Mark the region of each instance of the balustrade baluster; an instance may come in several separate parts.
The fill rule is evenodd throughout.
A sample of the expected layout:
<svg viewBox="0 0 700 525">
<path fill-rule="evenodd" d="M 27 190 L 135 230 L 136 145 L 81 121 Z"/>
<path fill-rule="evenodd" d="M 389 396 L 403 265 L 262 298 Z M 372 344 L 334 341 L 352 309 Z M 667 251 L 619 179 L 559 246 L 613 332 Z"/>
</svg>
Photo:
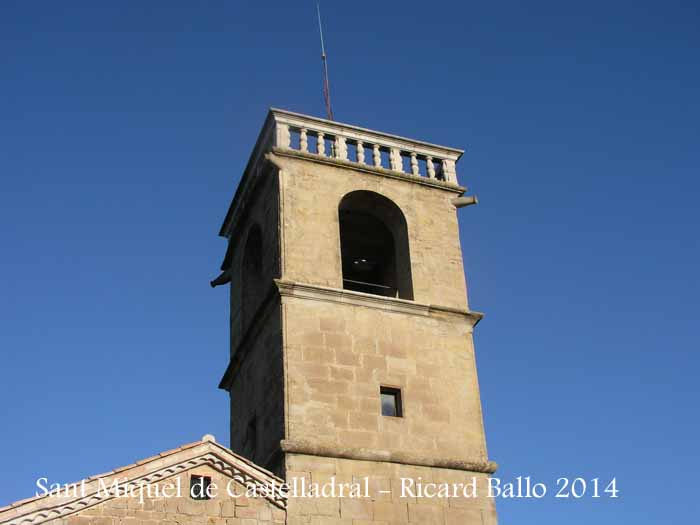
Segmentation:
<svg viewBox="0 0 700 525">
<path fill-rule="evenodd" d="M 318 132 L 317 137 L 317 153 L 322 156 L 325 156 L 325 134 L 322 132 Z"/>
<path fill-rule="evenodd" d="M 402 171 L 402 163 L 400 150 L 391 147 L 390 152 L 390 165 L 392 170 L 397 171 Z"/>
<path fill-rule="evenodd" d="M 344 136 L 336 135 L 335 145 L 336 153 L 336 157 L 341 160 L 348 160 L 346 139 Z"/>
<path fill-rule="evenodd" d="M 361 164 L 365 164 L 364 149 L 364 145 L 363 141 L 358 141 L 356 142 L 357 154 L 357 162 Z"/>
<path fill-rule="evenodd" d="M 301 128 L 300 133 L 300 151 L 304 152 L 308 152 L 308 139 L 307 134 L 308 130 L 305 128 Z"/>
<path fill-rule="evenodd" d="M 433 159 L 431 156 L 427 156 L 427 162 L 426 160 L 427 169 L 427 173 L 429 178 L 434 179 L 435 177 L 435 169 L 433 161 Z"/>
<path fill-rule="evenodd" d="M 417 155 L 415 152 L 411 152 L 410 156 L 411 168 L 412 174 L 415 176 L 420 176 L 418 163 L 417 159 Z"/>
</svg>

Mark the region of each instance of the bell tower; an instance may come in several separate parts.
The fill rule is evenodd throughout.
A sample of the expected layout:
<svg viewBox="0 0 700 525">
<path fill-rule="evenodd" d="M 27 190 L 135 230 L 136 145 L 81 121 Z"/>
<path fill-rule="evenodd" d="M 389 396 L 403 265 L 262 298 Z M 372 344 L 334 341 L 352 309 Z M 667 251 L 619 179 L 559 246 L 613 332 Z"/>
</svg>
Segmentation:
<svg viewBox="0 0 700 525">
<path fill-rule="evenodd" d="M 496 524 L 494 501 L 486 496 L 487 477 L 497 468 L 487 455 L 472 335 L 482 315 L 469 309 L 462 259 L 456 207 L 469 202 L 457 179 L 455 165 L 461 150 L 271 108 L 219 233 L 229 241 L 221 275 L 211 285 L 230 283 L 230 361 L 219 386 L 230 393 L 231 449 L 285 478 L 303 477 L 312 482 L 368 480 L 372 497 L 288 501 L 288 523 L 338 523 L 365 522 Z M 478 490 L 472 497 L 431 498 L 417 493 L 420 483 L 474 483 Z"/>
</svg>

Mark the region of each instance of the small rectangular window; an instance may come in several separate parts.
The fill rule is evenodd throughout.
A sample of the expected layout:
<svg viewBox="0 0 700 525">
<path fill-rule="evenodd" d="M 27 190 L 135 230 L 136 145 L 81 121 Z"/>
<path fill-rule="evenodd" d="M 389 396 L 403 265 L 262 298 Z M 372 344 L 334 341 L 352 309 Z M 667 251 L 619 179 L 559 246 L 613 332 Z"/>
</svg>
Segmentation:
<svg viewBox="0 0 700 525">
<path fill-rule="evenodd" d="M 190 475 L 190 495 L 193 500 L 210 500 L 210 493 L 211 477 L 199 475 Z"/>
<path fill-rule="evenodd" d="M 387 387 L 380 387 L 381 407 L 381 414 L 384 416 L 399 417 L 403 417 L 401 394 L 401 390 L 397 388 Z"/>
</svg>

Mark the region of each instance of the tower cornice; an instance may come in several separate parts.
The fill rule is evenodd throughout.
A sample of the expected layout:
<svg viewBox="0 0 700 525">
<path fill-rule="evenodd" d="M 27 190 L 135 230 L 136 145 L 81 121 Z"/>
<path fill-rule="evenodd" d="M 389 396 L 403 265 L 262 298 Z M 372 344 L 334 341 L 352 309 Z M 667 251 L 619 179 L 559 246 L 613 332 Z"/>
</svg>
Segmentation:
<svg viewBox="0 0 700 525">
<path fill-rule="evenodd" d="M 391 311 L 406 314 L 423 316 L 440 315 L 456 316 L 468 319 L 473 327 L 484 317 L 483 313 L 470 310 L 454 308 L 440 305 L 420 303 L 415 301 L 377 295 L 344 289 L 335 288 L 280 279 L 275 280 L 281 297 L 294 297 L 303 299 L 332 302 Z"/>
<path fill-rule="evenodd" d="M 315 440 L 283 440 L 280 444 L 282 451 L 291 454 L 300 454 L 330 458 L 348 459 L 352 460 L 396 463 L 414 466 L 420 466 L 452 469 L 477 473 L 492 474 L 497 471 L 499 465 L 495 462 L 487 459 L 473 458 L 469 459 L 451 458 L 437 458 L 430 454 L 425 454 L 407 451 L 395 452 L 354 447 L 340 446 L 334 443 L 322 443 Z"/>
</svg>

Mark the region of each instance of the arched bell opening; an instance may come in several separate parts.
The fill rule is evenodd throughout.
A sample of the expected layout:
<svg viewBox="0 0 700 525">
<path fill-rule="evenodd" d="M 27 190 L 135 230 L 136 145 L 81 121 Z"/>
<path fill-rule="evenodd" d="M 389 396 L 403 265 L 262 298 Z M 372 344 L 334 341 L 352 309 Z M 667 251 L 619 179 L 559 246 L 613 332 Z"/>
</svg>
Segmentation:
<svg viewBox="0 0 700 525">
<path fill-rule="evenodd" d="M 354 191 L 344 196 L 339 205 L 340 240 L 344 289 L 385 296 L 413 300 L 413 291 L 407 226 L 404 214 L 393 201 L 377 193 L 369 191 Z"/>
</svg>

